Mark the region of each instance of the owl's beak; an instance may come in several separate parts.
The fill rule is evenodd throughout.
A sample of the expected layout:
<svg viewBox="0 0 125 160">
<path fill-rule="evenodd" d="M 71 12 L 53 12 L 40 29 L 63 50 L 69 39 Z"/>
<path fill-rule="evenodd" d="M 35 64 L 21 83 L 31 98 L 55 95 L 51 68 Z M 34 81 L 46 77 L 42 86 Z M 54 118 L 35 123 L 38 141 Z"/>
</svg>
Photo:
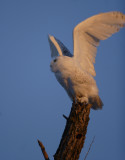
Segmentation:
<svg viewBox="0 0 125 160">
<path fill-rule="evenodd" d="M 52 67 L 52 64 L 50 64 L 50 69 L 53 73 Z"/>
<path fill-rule="evenodd" d="M 50 68 L 52 68 L 52 64 L 50 64 Z"/>
</svg>

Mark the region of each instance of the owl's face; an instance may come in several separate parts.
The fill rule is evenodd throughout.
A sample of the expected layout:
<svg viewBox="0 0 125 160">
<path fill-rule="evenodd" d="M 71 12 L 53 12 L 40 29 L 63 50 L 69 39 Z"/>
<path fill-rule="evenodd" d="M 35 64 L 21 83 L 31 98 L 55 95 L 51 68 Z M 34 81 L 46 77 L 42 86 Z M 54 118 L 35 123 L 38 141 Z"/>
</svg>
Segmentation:
<svg viewBox="0 0 125 160">
<path fill-rule="evenodd" d="M 50 65 L 51 71 L 57 73 L 55 72 L 59 72 L 63 70 L 67 70 L 69 67 L 70 62 L 71 64 L 72 58 L 71 57 L 63 56 L 59 56 L 57 57 L 53 60 L 52 60 Z"/>
<path fill-rule="evenodd" d="M 50 66 L 52 72 L 57 72 L 58 70 L 58 61 L 59 57 L 57 57 L 51 61 Z"/>
</svg>

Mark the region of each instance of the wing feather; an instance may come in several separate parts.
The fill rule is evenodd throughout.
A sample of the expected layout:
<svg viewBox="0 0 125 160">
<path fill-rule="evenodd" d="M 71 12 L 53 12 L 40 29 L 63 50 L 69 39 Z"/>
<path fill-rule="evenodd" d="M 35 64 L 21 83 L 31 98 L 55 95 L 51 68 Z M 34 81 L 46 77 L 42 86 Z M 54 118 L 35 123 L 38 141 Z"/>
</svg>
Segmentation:
<svg viewBox="0 0 125 160">
<path fill-rule="evenodd" d="M 53 36 L 50 36 L 50 34 L 48 38 L 49 42 L 51 51 L 51 57 L 54 58 L 52 57 L 63 56 L 61 55 L 72 57 L 72 54 L 70 52 L 64 45 L 61 41 L 57 39 Z"/>
<path fill-rule="evenodd" d="M 96 74 L 94 67 L 95 59 L 97 50 L 97 46 L 99 46 L 100 40 L 104 40 L 111 36 L 113 34 L 119 31 L 120 28 L 124 27 L 125 23 L 125 15 L 120 12 L 109 12 L 105 13 L 102 13 L 91 17 L 82 22 L 75 27 L 73 32 L 74 42 L 74 59 L 75 57 L 78 61 L 82 69 L 88 72 L 93 76 L 97 75 Z"/>
</svg>

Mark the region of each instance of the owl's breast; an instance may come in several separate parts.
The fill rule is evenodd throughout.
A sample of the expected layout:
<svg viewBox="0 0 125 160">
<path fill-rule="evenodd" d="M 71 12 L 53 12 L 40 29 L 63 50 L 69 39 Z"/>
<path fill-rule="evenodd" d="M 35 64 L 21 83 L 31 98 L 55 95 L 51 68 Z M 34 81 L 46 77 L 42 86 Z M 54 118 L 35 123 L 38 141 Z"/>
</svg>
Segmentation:
<svg viewBox="0 0 125 160">
<path fill-rule="evenodd" d="M 74 91 L 72 82 L 69 76 L 68 78 L 68 75 L 63 75 L 62 73 L 58 72 L 56 72 L 55 75 L 57 80 L 65 90 L 71 99 L 73 99 L 74 95 Z"/>
<path fill-rule="evenodd" d="M 68 86 L 67 79 L 64 75 L 63 76 L 61 72 L 56 72 L 55 75 L 57 80 L 62 86 L 63 87 L 66 89 Z"/>
</svg>

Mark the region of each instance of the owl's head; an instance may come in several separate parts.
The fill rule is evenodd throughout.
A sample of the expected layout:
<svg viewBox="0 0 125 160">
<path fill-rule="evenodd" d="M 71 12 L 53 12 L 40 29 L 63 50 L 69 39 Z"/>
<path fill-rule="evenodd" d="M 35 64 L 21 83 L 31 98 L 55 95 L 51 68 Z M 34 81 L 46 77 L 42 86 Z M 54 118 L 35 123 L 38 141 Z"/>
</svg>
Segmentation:
<svg viewBox="0 0 125 160">
<path fill-rule="evenodd" d="M 59 56 L 55 57 L 51 62 L 50 65 L 51 71 L 56 73 L 57 72 L 62 72 L 63 70 L 67 70 L 68 68 L 72 68 L 70 67 L 74 64 L 72 64 L 73 62 L 71 57 L 65 56 Z"/>
<path fill-rule="evenodd" d="M 57 66 L 58 66 L 57 62 L 58 64 L 58 57 L 57 57 L 53 59 L 50 64 L 50 68 L 52 72 L 57 72 L 58 68 Z"/>
<path fill-rule="evenodd" d="M 60 67 L 62 60 L 63 62 L 62 58 L 63 60 L 63 56 L 58 56 L 56 57 L 52 60 L 50 64 L 50 68 L 52 72 L 58 72 L 59 71 L 61 66 Z"/>
</svg>

